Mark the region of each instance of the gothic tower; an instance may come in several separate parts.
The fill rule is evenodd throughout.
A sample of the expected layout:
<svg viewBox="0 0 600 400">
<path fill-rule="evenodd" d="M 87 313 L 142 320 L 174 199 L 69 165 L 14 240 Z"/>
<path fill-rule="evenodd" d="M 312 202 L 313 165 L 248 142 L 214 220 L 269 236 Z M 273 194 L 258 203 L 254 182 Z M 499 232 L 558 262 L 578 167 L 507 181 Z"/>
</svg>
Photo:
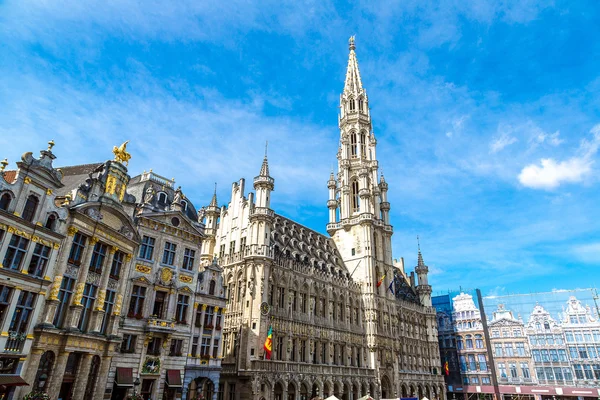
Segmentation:
<svg viewBox="0 0 600 400">
<path fill-rule="evenodd" d="M 392 227 L 389 223 L 389 214 L 390 206 L 387 200 L 388 185 L 383 176 L 379 174 L 376 156 L 376 141 L 372 128 L 368 97 L 362 83 L 355 51 L 354 36 L 349 41 L 350 50 L 344 88 L 340 98 L 340 113 L 339 117 L 340 143 L 337 155 L 338 163 L 338 173 L 336 178 L 332 173 L 328 182 L 329 198 L 327 205 L 329 209 L 329 222 L 327 230 L 334 240 L 353 278 L 364 283 L 367 293 L 378 293 L 384 296 L 392 296 L 386 290 L 391 279 L 393 280 L 391 246 Z"/>
</svg>

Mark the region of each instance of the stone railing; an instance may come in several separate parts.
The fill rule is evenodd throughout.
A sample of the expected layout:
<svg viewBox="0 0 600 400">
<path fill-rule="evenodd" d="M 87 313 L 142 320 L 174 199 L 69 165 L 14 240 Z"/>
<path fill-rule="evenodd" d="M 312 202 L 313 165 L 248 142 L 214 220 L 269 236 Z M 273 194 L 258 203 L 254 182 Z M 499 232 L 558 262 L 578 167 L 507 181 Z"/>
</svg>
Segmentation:
<svg viewBox="0 0 600 400">
<path fill-rule="evenodd" d="M 175 331 L 176 329 L 176 323 L 172 320 L 159 319 L 155 317 L 149 317 L 147 321 L 147 329 L 150 331 L 156 331 L 160 332 Z"/>
<path fill-rule="evenodd" d="M 288 362 L 271 360 L 254 360 L 251 364 L 251 370 L 257 371 L 292 373 L 314 374 L 318 374 L 334 376 L 351 376 L 373 378 L 375 377 L 375 373 L 373 369 L 347 366 L 331 365 L 325 365 L 305 363 Z"/>
<path fill-rule="evenodd" d="M 17 332 L 9 331 L 4 347 L 4 351 L 10 353 L 21 353 L 25 344 L 26 340 L 26 334 Z"/>
<path fill-rule="evenodd" d="M 254 207 L 250 213 L 250 217 L 260 215 L 268 216 L 269 217 L 273 217 L 275 212 L 271 209 L 263 207 Z"/>
<path fill-rule="evenodd" d="M 173 189 L 174 185 L 174 180 L 170 180 L 166 178 L 156 174 L 151 171 L 147 172 L 142 173 L 140 180 L 141 182 L 150 180 L 151 181 L 155 182 L 162 186 L 168 187 L 172 189 Z"/>
</svg>

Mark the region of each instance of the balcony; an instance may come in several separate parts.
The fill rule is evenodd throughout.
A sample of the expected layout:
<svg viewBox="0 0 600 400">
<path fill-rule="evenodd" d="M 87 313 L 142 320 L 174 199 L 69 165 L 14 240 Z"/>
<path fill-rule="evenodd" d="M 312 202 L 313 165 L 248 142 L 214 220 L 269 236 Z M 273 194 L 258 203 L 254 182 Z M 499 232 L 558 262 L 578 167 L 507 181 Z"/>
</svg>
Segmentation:
<svg viewBox="0 0 600 400">
<path fill-rule="evenodd" d="M 320 374 L 335 376 L 350 376 L 357 377 L 374 378 L 375 374 L 374 370 L 367 368 L 361 368 L 348 366 L 330 365 L 291 362 L 287 362 L 271 360 L 254 360 L 252 363 L 251 369 L 255 371 L 264 371 L 274 373 L 287 373 Z"/>
<path fill-rule="evenodd" d="M 151 317 L 147 319 L 146 328 L 147 331 L 163 333 L 170 333 L 175 332 L 176 328 L 176 324 L 174 320 L 159 319 L 155 317 Z"/>
<path fill-rule="evenodd" d="M 9 331 L 8 336 L 5 343 L 4 351 L 10 353 L 22 353 L 27 338 L 25 333 L 21 333 Z"/>
</svg>

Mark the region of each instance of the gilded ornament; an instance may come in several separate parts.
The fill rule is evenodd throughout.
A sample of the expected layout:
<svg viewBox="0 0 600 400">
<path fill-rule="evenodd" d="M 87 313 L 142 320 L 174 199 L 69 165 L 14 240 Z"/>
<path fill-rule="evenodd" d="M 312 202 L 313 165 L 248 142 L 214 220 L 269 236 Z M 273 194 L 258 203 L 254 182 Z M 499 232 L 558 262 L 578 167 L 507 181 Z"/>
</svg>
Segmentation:
<svg viewBox="0 0 600 400">
<path fill-rule="evenodd" d="M 60 289 L 61 284 L 63 277 L 61 276 L 55 276 L 54 279 L 52 286 L 50 290 L 49 300 L 58 300 L 58 296 Z"/>
<path fill-rule="evenodd" d="M 171 269 L 167 267 L 163 267 L 165 268 L 162 268 L 160 277 L 161 279 L 164 283 L 170 283 L 173 276 L 173 273 Z"/>
<path fill-rule="evenodd" d="M 82 283 L 77 284 L 74 298 L 72 304 L 75 305 L 82 305 L 82 299 L 85 286 L 85 282 L 80 282 Z"/>
<path fill-rule="evenodd" d="M 142 273 L 146 274 L 150 274 L 150 273 L 152 270 L 152 268 L 148 266 L 140 264 L 136 264 L 135 270 Z"/>
<path fill-rule="evenodd" d="M 117 298 L 114 308 L 113 315 L 118 316 L 120 315 L 122 306 L 123 297 L 120 293 L 119 295 L 118 293 Z"/>
<path fill-rule="evenodd" d="M 193 281 L 193 277 L 186 275 L 180 275 L 179 278 L 180 281 L 186 283 L 192 283 Z"/>
<path fill-rule="evenodd" d="M 115 246 L 111 246 L 109 252 L 109 254 L 115 254 L 119 249 L 119 248 Z"/>
<path fill-rule="evenodd" d="M 113 148 L 113 153 L 115 156 L 115 161 L 128 165 L 129 159 L 130 161 L 131 155 L 126 151 L 126 147 L 129 142 L 130 141 L 126 141 L 120 146 L 119 147 L 115 146 Z"/>
<path fill-rule="evenodd" d="M 98 293 L 98 295 L 96 303 L 97 305 L 96 310 L 99 311 L 104 311 L 104 306 L 106 295 L 106 290 L 100 290 Z"/>
<path fill-rule="evenodd" d="M 54 249 L 57 250 L 60 248 L 60 243 L 54 243 L 53 246 Z"/>
<path fill-rule="evenodd" d="M 131 253 L 127 253 L 125 258 L 126 262 L 130 262 L 132 259 L 132 255 Z"/>
<path fill-rule="evenodd" d="M 26 184 L 30 184 L 32 182 L 31 179 L 32 178 L 26 177 L 24 179 L 24 183 Z"/>
<path fill-rule="evenodd" d="M 48 188 L 46 191 L 46 195 L 48 195 L 48 196 L 52 195 L 53 192 L 52 189 Z"/>
<path fill-rule="evenodd" d="M 74 236 L 78 231 L 78 229 L 77 228 L 73 226 L 69 226 L 67 230 L 68 236 Z"/>
<path fill-rule="evenodd" d="M 207 307 L 206 303 L 205 305 L 204 303 L 202 306 L 202 311 L 206 311 Z"/>
<path fill-rule="evenodd" d="M 99 239 L 100 238 L 98 238 L 94 236 L 95 237 L 90 238 L 89 243 L 92 245 L 96 245 L 94 244 L 98 243 Z"/>
</svg>

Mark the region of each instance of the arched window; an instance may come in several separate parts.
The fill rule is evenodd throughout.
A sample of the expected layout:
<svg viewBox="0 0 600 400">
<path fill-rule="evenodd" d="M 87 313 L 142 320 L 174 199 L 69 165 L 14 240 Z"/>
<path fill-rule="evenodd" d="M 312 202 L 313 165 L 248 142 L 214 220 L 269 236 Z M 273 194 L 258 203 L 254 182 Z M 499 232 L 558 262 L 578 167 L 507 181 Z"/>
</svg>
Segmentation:
<svg viewBox="0 0 600 400">
<path fill-rule="evenodd" d="M 356 158 L 357 156 L 357 136 L 355 132 L 353 132 L 351 133 L 350 142 L 351 158 Z"/>
<path fill-rule="evenodd" d="M 8 193 L 4 193 L 0 198 L 0 209 L 4 210 L 8 210 L 8 208 L 12 199 L 11 195 Z"/>
<path fill-rule="evenodd" d="M 361 154 L 361 158 L 366 158 L 366 136 L 364 131 L 363 130 L 360 134 L 360 140 Z"/>
<path fill-rule="evenodd" d="M 352 212 L 354 213 L 359 212 L 360 203 L 359 198 L 359 188 L 358 181 L 353 179 L 352 184 Z"/>
<path fill-rule="evenodd" d="M 359 101 L 359 111 L 365 111 L 364 108 L 364 102 L 362 98 L 360 98 Z"/>
<path fill-rule="evenodd" d="M 55 359 L 54 353 L 51 351 L 47 351 L 41 356 L 36 376 L 34 387 L 39 390 L 44 390 L 52 371 Z"/>
<path fill-rule="evenodd" d="M 54 231 L 56 227 L 57 217 L 55 214 L 50 214 L 47 219 L 45 225 L 45 227 L 49 229 Z"/>
<path fill-rule="evenodd" d="M 546 322 L 548 321 L 544 322 L 544 329 L 546 330 L 550 330 L 550 326 L 548 322 Z"/>
<path fill-rule="evenodd" d="M 349 106 L 350 104 L 350 111 L 355 111 L 355 101 L 354 99 L 350 99 Z"/>
<path fill-rule="evenodd" d="M 210 295 L 214 295 L 215 294 L 215 290 L 216 284 L 215 280 L 211 280 L 209 286 L 209 293 Z"/>
<path fill-rule="evenodd" d="M 167 194 L 163 192 L 159 192 L 161 193 L 158 193 L 158 203 L 165 205 L 167 201 Z"/>
<path fill-rule="evenodd" d="M 28 220 L 26 221 L 32 222 L 34 216 L 39 202 L 38 197 L 32 194 L 27 199 L 23 212 L 23 219 Z"/>
<path fill-rule="evenodd" d="M 188 204 L 185 200 L 181 200 L 181 201 L 180 205 L 181 204 L 183 208 L 183 211 L 187 211 Z"/>
</svg>

